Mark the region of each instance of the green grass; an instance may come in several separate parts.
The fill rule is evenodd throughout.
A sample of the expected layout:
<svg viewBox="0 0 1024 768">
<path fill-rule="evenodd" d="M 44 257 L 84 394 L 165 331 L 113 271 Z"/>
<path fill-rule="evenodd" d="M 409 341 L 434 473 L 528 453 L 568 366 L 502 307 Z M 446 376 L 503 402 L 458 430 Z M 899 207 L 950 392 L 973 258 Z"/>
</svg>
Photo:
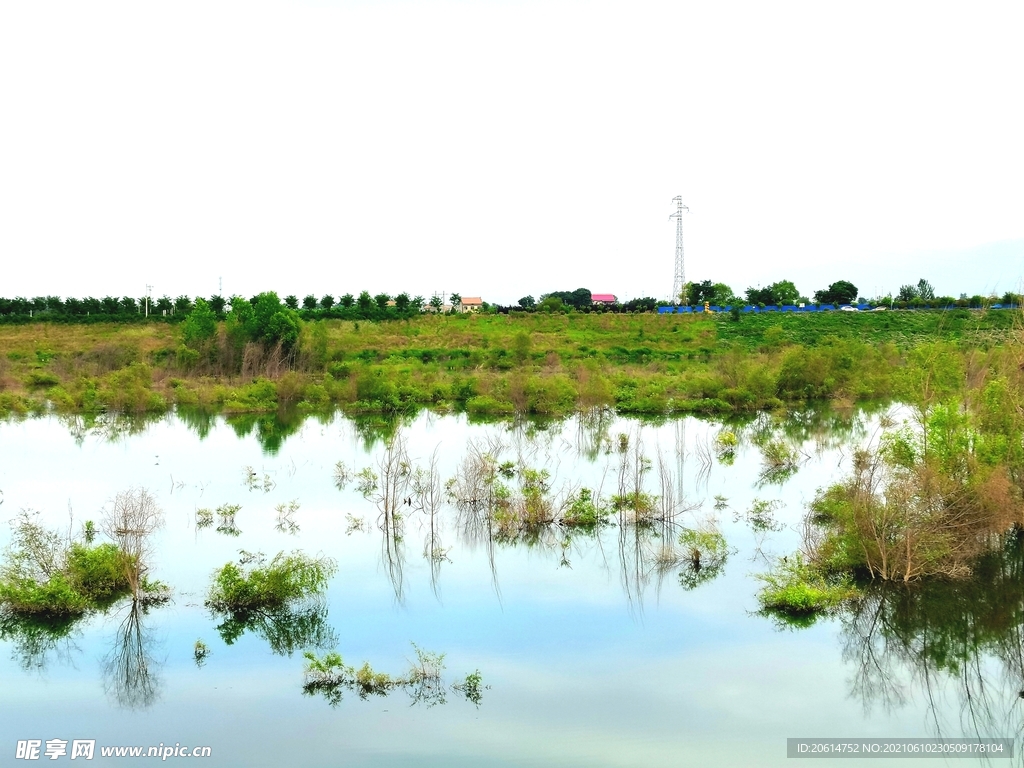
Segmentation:
<svg viewBox="0 0 1024 768">
<path fill-rule="evenodd" d="M 304 325 L 293 353 L 286 355 L 232 346 L 224 335 L 198 359 L 181 357 L 181 328 L 168 324 L 145 326 L 112 324 L 60 325 L 43 323 L 0 326 L 0 415 L 52 408 L 69 413 L 159 413 L 176 405 L 209 412 L 266 413 L 293 406 L 306 414 L 341 407 L 351 414 L 405 414 L 424 408 L 465 411 L 475 417 L 506 417 L 514 413 L 559 416 L 592 407 L 613 407 L 624 414 L 749 413 L 812 400 L 851 402 L 903 398 L 937 355 L 947 357 L 963 370 L 985 355 L 984 365 L 1001 365 L 1000 351 L 1016 338 L 1017 313 L 1006 311 L 944 311 L 745 315 L 736 323 L 727 316 L 568 314 L 429 316 L 386 322 L 330 320 Z"/>
</svg>

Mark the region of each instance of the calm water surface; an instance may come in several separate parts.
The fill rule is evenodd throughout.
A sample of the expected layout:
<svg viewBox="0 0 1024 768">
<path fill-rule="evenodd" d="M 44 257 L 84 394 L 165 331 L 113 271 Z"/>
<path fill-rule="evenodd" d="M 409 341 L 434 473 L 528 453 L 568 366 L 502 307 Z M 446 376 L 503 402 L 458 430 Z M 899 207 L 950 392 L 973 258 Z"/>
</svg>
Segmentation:
<svg viewBox="0 0 1024 768">
<path fill-rule="evenodd" d="M 675 523 L 643 530 L 611 525 L 594 534 L 552 529 L 526 541 L 497 540 L 450 505 L 439 517 L 440 543 L 447 555 L 435 569 L 423 554 L 429 528 L 424 514 L 408 514 L 400 541 L 388 541 L 378 526 L 378 509 L 350 483 L 343 491 L 334 486 L 334 466 L 375 467 L 385 448 L 377 431 L 339 416 L 281 425 L 265 419 L 238 423 L 171 416 L 145 425 L 48 417 L 0 424 L 0 517 L 7 521 L 22 509 L 38 509 L 48 525 L 79 528 L 124 488 L 143 485 L 157 497 L 167 519 L 156 540 L 152 574 L 173 587 L 173 600 L 126 623 L 127 606 L 89 618 L 59 638 L 8 627 L 0 649 L 0 764 L 12 764 L 17 739 L 95 739 L 98 745 L 211 745 L 215 766 L 594 766 L 785 765 L 787 737 L 1017 736 L 1020 725 L 1022 568 L 1001 561 L 987 578 L 1000 587 L 915 596 L 877 594 L 859 613 L 797 630 L 757 615 L 757 578 L 773 557 L 797 550 L 801 518 L 816 489 L 845 476 L 853 448 L 876 434 L 876 416 L 806 415 L 729 427 L 740 440 L 731 466 L 709 456 L 722 425 L 687 419 L 651 424 L 608 417 L 543 425 L 470 424 L 462 417 L 423 414 L 401 427 L 413 463 L 424 467 L 437 447 L 442 478 L 454 476 L 472 441 L 501 445 L 502 458 L 549 470 L 552 494 L 581 484 L 611 494 L 616 486 L 619 433 L 640 442 L 653 467 L 646 479 L 651 493 L 671 489 L 681 508 Z M 338 560 L 324 610 L 299 627 L 253 627 L 228 644 L 203 603 L 212 572 L 244 550 L 269 554 L 298 549 Z M 400 675 L 414 655 L 412 644 L 445 655 L 447 685 L 478 669 L 486 687 L 478 706 L 449 688 L 444 703 L 415 702 L 403 691 L 364 700 L 350 692 L 333 708 L 323 697 L 303 695 L 303 649 L 336 650 L 350 663 Z M 694 586 L 684 563 L 659 568 L 659 556 L 684 527 L 715 525 L 731 549 L 721 573 Z M 791 477 L 765 477 L 761 443 L 781 439 L 801 451 L 798 470 Z M 196 524 L 196 510 L 237 503 L 236 536 Z M 756 500 L 776 501 L 774 530 L 758 530 L 744 514 Z M 212 652 L 198 667 L 192 650 L 201 639 Z M 274 507 L 294 501 L 299 508 L 285 520 Z"/>
</svg>

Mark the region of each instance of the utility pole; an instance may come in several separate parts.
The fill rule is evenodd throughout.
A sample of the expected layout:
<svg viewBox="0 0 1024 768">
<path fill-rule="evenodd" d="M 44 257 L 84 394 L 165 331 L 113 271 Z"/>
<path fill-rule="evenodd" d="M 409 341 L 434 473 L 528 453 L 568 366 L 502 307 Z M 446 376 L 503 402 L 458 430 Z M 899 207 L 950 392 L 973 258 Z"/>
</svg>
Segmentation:
<svg viewBox="0 0 1024 768">
<path fill-rule="evenodd" d="M 148 311 L 150 295 L 151 295 L 152 285 L 147 284 L 146 289 L 147 291 L 145 301 L 145 316 L 148 320 Z"/>
<path fill-rule="evenodd" d="M 688 207 L 683 204 L 681 196 L 675 196 L 672 201 L 678 205 L 675 213 L 670 215 L 669 220 L 676 218 L 676 238 L 673 292 L 672 297 L 674 302 L 680 300 L 680 295 L 685 284 L 685 272 L 683 238 L 683 211 L 689 211 Z"/>
</svg>

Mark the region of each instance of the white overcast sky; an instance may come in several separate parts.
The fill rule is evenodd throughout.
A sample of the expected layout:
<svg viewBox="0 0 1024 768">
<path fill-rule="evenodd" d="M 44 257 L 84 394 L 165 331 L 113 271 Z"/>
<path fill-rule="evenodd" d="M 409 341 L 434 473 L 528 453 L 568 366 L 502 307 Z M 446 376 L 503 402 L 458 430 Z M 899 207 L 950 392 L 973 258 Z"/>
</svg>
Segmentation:
<svg viewBox="0 0 1024 768">
<path fill-rule="evenodd" d="M 129 294 L 209 295 L 257 293 L 459 292 L 497 302 L 581 287 L 628 297 L 671 293 L 675 241 L 671 197 L 684 197 L 687 278 L 728 282 L 735 290 L 790 278 L 804 294 L 846 278 L 871 297 L 925 276 L 944 294 L 1020 290 L 1024 272 L 1024 2 L 875 2 L 644 2 L 477 0 L 473 2 L 294 2 L 3 0 L 0 11 L 0 296 Z"/>
</svg>

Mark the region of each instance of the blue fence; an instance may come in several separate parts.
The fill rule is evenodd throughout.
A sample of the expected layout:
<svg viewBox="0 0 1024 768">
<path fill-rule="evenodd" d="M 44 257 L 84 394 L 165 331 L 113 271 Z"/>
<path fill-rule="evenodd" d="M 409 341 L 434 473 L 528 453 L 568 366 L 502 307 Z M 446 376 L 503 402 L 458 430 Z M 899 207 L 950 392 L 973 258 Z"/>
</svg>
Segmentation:
<svg viewBox="0 0 1024 768">
<path fill-rule="evenodd" d="M 848 305 L 840 305 L 825 304 L 821 305 L 809 305 L 802 307 L 795 305 L 770 306 L 760 307 L 749 305 L 742 307 L 740 311 L 745 313 L 788 312 L 857 311 L 867 312 L 882 309 L 889 311 L 889 307 L 872 307 L 868 304 Z M 657 310 L 659 314 L 672 314 L 701 313 L 705 311 L 703 305 L 693 306 L 659 306 Z M 990 305 L 987 309 L 1018 309 L 1019 305 L 998 303 Z M 951 310 L 959 308 L 954 305 L 943 307 L 926 306 L 907 309 L 946 310 Z M 732 306 L 710 306 L 709 310 L 715 313 L 728 312 L 732 311 Z M 977 310 L 983 307 L 964 308 Z M 896 308 L 894 311 L 907 311 Z"/>
</svg>

